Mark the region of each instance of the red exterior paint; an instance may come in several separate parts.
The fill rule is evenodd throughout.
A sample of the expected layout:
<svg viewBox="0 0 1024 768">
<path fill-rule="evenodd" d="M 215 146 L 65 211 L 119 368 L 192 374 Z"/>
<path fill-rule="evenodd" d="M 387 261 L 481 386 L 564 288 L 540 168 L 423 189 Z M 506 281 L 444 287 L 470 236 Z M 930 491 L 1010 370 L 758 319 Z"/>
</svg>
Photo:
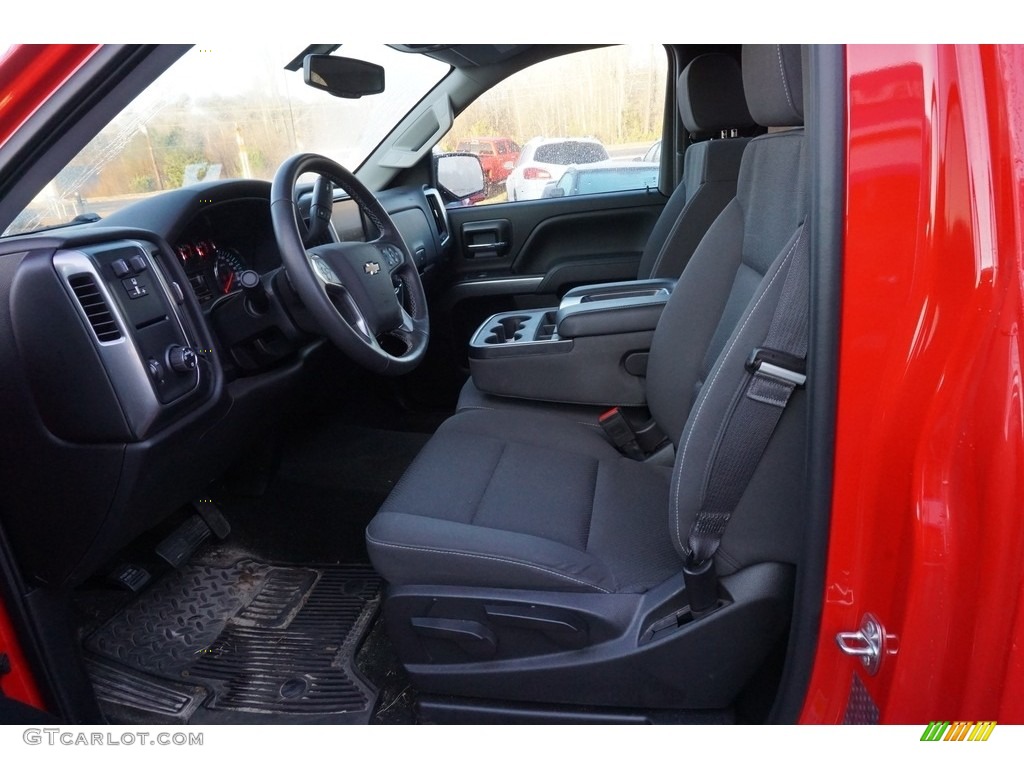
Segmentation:
<svg viewBox="0 0 1024 768">
<path fill-rule="evenodd" d="M 84 63 L 99 49 L 98 45 L 21 45 L 9 49 L 0 60 L 0 145 L 6 142 L 43 103 Z M 2 601 L 0 601 L 0 653 L 6 654 L 11 666 L 11 672 L 0 679 L 0 685 L 4 695 L 39 708 L 43 708 L 43 702 L 16 639 L 16 635 Z"/>
<path fill-rule="evenodd" d="M 21 701 L 41 709 L 45 706 L 29 670 L 17 641 L 15 631 L 9 620 L 4 603 L 0 599 L 0 653 L 7 655 L 11 668 L 10 673 L 0 678 L 0 689 L 7 697 Z"/>
<path fill-rule="evenodd" d="M 1024 49 L 1010 47 L 848 47 L 848 179 L 833 520 L 819 648 L 801 722 L 841 723 L 853 673 L 860 674 L 886 723 L 926 723 L 932 720 L 1024 720 L 1024 565 L 1024 417 L 1022 413 L 1022 293 L 1024 226 Z M 877 677 L 866 676 L 857 661 L 839 653 L 834 634 L 858 628 L 863 613 L 872 611 L 895 638 Z"/>
<path fill-rule="evenodd" d="M 4 143 L 35 111 L 51 95 L 98 49 L 99 45 L 63 45 L 22 45 L 11 48 L 0 61 L 0 146 Z"/>
</svg>

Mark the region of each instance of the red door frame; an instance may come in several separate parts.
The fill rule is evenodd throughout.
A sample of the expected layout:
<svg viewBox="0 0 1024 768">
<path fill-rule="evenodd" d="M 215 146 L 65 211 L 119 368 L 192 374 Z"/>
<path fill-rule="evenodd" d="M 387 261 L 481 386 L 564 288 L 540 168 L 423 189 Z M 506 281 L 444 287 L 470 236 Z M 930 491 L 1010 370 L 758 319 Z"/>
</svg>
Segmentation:
<svg viewBox="0 0 1024 768">
<path fill-rule="evenodd" d="M 24 45 L 14 46 L 1 54 L 0 63 L 0 147 L 99 49 L 99 45 L 62 44 L 58 45 Z M 4 601 L 0 598 L 0 653 L 6 655 L 11 670 L 0 679 L 3 694 L 38 708 L 43 708 L 43 701 L 27 664 Z"/>
<path fill-rule="evenodd" d="M 9 673 L 0 677 L 0 691 L 6 696 L 38 708 L 44 708 L 43 701 L 23 654 L 14 629 L 9 619 L 4 602 L 0 599 L 0 653 L 6 655 L 10 668 Z"/>
<path fill-rule="evenodd" d="M 1024 418 L 1022 414 L 1022 277 L 1024 273 L 1024 48 L 975 46 L 852 46 L 847 49 L 847 199 L 833 508 L 821 633 L 801 723 L 842 723 L 853 675 L 859 675 L 886 723 L 927 723 L 932 720 L 989 720 L 1024 723 L 1024 586 Z M 857 629 L 867 611 L 876 615 L 891 637 L 877 676 L 866 675 L 857 660 L 839 653 L 835 633 Z"/>
<path fill-rule="evenodd" d="M 59 44 L 55 45 L 20 45 L 11 47 L 0 59 L 0 147 L 45 102 L 101 47 L 89 44 Z"/>
</svg>

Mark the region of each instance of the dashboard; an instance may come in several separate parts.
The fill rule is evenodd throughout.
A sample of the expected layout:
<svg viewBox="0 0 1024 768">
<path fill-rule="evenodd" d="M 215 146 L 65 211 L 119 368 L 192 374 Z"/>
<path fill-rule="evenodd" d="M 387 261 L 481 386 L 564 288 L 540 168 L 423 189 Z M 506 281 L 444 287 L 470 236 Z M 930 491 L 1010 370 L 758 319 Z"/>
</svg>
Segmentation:
<svg viewBox="0 0 1024 768">
<path fill-rule="evenodd" d="M 0 481 L 13 498 L 32 499 L 31 509 L 4 511 L 3 524 L 31 578 L 48 584 L 79 583 L 122 546 L 197 496 L 285 413 L 284 403 L 315 384 L 324 338 L 292 288 L 279 254 L 270 216 L 270 183 L 232 179 L 201 184 L 145 198 L 100 221 L 0 240 L 0 342 L 0 407 L 4 410 L 9 437 L 0 448 Z M 447 219 L 438 194 L 429 188 L 388 190 L 378 198 L 400 231 L 421 274 L 427 275 L 445 260 L 448 243 Z M 347 241 L 371 241 L 377 234 L 353 201 L 337 196 L 327 237 Z M 299 195 L 300 213 L 309 200 Z"/>
<path fill-rule="evenodd" d="M 282 267 L 270 216 L 270 183 L 262 181 L 232 180 L 195 185 L 146 199 L 105 219 L 105 225 L 142 227 L 167 239 L 185 275 L 182 287 L 195 297 L 216 339 L 216 350 L 229 380 L 257 374 L 293 356 L 302 345 L 319 336 L 319 330 L 305 313 Z M 449 238 L 447 216 L 439 194 L 433 189 L 423 187 L 388 190 L 378 196 L 408 245 L 421 274 L 429 273 L 446 258 Z M 328 239 L 343 242 L 367 242 L 380 234 L 356 204 L 339 190 L 335 194 Z M 309 189 L 297 196 L 302 216 L 308 216 Z"/>
</svg>

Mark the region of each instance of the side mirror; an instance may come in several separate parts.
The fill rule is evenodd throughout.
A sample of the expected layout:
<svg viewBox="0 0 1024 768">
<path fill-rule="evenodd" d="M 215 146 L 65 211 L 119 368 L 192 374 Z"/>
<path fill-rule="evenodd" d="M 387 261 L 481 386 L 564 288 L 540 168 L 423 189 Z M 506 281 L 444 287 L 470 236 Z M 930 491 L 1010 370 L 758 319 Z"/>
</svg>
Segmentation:
<svg viewBox="0 0 1024 768">
<path fill-rule="evenodd" d="M 384 91 L 385 83 L 384 68 L 379 65 L 360 60 L 323 54 L 308 54 L 303 61 L 303 77 L 306 84 L 318 89 L 327 91 L 336 97 L 357 99 L 364 95 L 378 94 Z"/>
<path fill-rule="evenodd" d="M 434 155 L 434 175 L 436 185 L 448 202 L 455 202 L 483 194 L 485 187 L 484 174 L 481 162 L 477 155 L 456 152 Z"/>
<path fill-rule="evenodd" d="M 556 182 L 549 182 L 542 191 L 542 198 L 558 198 L 563 197 L 566 195 L 564 188 L 558 187 Z"/>
</svg>

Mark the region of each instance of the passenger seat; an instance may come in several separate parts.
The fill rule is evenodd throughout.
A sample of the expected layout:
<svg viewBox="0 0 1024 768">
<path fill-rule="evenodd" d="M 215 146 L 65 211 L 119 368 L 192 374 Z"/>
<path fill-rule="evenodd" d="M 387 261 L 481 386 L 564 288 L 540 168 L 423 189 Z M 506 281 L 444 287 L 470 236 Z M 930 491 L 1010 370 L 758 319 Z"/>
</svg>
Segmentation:
<svg viewBox="0 0 1024 768">
<path fill-rule="evenodd" d="M 736 60 L 725 54 L 705 54 L 695 58 L 682 72 L 677 83 L 678 107 L 681 119 L 692 141 L 684 156 L 683 179 L 672 194 L 651 233 L 641 257 L 637 279 L 678 278 L 710 225 L 735 194 L 742 154 L 749 138 L 732 135 L 752 132 L 756 125 L 747 108 L 740 67 Z"/>
</svg>

